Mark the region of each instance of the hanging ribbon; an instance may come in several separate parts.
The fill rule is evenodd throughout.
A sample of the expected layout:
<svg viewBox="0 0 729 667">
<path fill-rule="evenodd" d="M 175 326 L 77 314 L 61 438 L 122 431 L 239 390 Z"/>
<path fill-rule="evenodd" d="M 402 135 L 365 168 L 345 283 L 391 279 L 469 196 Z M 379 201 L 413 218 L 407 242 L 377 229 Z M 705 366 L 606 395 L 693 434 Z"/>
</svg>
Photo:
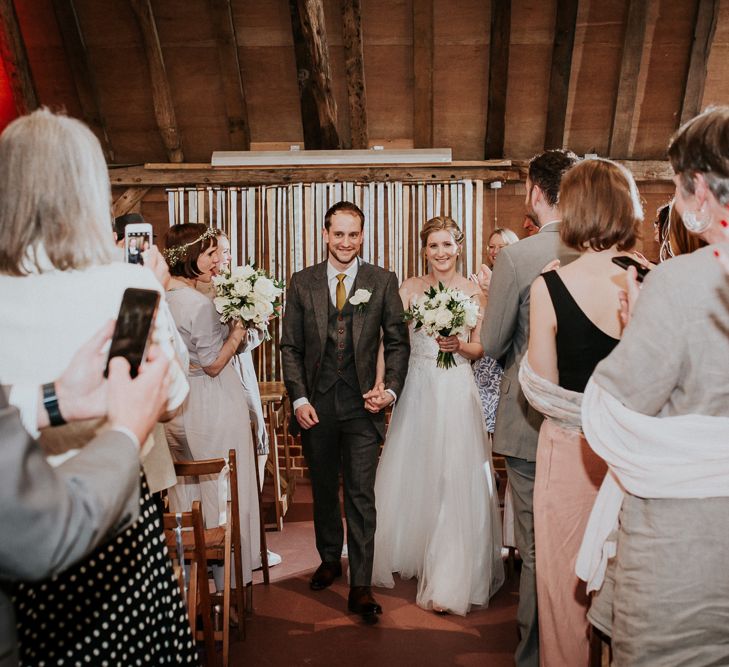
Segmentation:
<svg viewBox="0 0 729 667">
<path fill-rule="evenodd" d="M 225 460 L 225 465 L 220 471 L 218 479 L 218 499 L 219 513 L 218 524 L 219 526 L 227 524 L 227 505 L 229 494 L 229 483 L 230 469 L 227 457 Z"/>
<path fill-rule="evenodd" d="M 188 600 L 188 585 L 185 567 L 184 548 L 182 537 L 182 517 L 181 513 L 175 513 L 176 520 L 175 537 L 177 552 L 177 556 L 182 575 L 183 583 L 184 595 L 183 595 L 185 607 L 187 608 Z"/>
</svg>

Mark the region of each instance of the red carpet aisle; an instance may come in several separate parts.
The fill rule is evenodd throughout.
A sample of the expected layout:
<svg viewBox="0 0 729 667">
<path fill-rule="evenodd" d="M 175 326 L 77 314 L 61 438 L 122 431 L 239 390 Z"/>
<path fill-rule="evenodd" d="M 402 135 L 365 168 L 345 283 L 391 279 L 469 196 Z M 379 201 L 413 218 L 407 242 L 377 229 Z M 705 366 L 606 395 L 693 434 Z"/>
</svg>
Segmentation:
<svg viewBox="0 0 729 667">
<path fill-rule="evenodd" d="M 416 581 L 397 581 L 394 589 L 374 589 L 385 611 L 378 625 L 371 627 L 362 626 L 357 617 L 345 613 L 348 587 L 345 579 L 340 580 L 330 589 L 320 592 L 309 591 L 308 580 L 319 561 L 314 545 L 313 525 L 310 519 L 310 488 L 302 483 L 296 490 L 296 501 L 290 511 L 283 533 L 268 533 L 269 548 L 283 556 L 283 564 L 271 569 L 271 584 L 267 587 L 259 584 L 262 574 L 256 573 L 254 596 L 255 613 L 247 623 L 248 637 L 246 641 L 231 643 L 231 666 L 279 667 L 301 665 L 316 667 L 386 665 L 446 665 L 492 667 L 511 666 L 516 645 L 516 614 L 518 574 L 493 598 L 489 609 L 472 611 L 466 618 L 451 615 L 440 617 L 415 606 Z"/>
</svg>

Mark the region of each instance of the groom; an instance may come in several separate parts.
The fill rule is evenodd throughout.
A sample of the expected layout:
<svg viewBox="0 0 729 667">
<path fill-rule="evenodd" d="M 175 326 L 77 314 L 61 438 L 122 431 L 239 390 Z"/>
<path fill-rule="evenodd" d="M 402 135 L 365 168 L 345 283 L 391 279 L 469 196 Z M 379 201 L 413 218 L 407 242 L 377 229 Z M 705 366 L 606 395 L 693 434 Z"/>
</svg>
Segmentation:
<svg viewBox="0 0 729 667">
<path fill-rule="evenodd" d="M 301 431 L 304 452 L 310 472 L 313 494 L 316 543 L 322 562 L 310 580 L 311 590 L 323 590 L 342 574 L 341 559 L 343 536 L 339 498 L 339 473 L 341 468 L 343 480 L 350 581 L 348 609 L 373 624 L 382 610 L 370 591 L 376 520 L 374 486 L 379 446 L 385 431 L 383 408 L 395 401 L 403 386 L 408 366 L 409 340 L 395 274 L 358 259 L 363 240 L 364 214 L 355 204 L 344 201 L 334 204 L 325 215 L 323 237 L 328 249 L 328 260 L 293 274 L 288 287 L 281 345 L 284 379 L 296 419 L 292 424 L 292 434 Z M 378 351 L 381 339 L 384 347 L 384 368 L 378 373 Z"/>
</svg>

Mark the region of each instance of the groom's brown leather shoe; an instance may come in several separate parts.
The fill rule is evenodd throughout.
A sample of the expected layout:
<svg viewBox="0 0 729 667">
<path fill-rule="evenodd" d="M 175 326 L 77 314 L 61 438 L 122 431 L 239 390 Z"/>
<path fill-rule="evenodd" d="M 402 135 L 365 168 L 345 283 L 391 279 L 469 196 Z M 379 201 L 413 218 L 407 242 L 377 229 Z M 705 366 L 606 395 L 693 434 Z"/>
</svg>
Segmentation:
<svg viewBox="0 0 729 667">
<path fill-rule="evenodd" d="M 382 614 L 382 608 L 376 601 L 369 586 L 359 586 L 350 588 L 348 600 L 348 607 L 349 611 L 360 615 L 365 623 L 370 624 L 374 624 L 378 622 L 377 615 Z"/>
<path fill-rule="evenodd" d="M 322 590 L 332 585 L 335 579 L 342 575 L 341 561 L 332 561 L 328 562 L 322 562 L 310 579 L 310 588 L 313 590 Z"/>
</svg>

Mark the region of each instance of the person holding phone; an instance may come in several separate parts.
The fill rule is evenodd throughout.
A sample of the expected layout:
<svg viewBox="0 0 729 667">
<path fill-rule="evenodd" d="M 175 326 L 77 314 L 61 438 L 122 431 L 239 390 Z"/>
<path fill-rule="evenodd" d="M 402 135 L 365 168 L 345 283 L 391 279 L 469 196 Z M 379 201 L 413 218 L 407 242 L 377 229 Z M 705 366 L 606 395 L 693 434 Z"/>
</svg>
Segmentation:
<svg viewBox="0 0 729 667">
<path fill-rule="evenodd" d="M 116 317 L 126 287 L 163 291 L 150 269 L 120 262 L 109 229 L 110 182 L 103 152 L 95 135 L 80 121 L 41 109 L 13 121 L 0 136 L 0 301 L 3 305 L 3 316 L 0 320 L 0 367 L 4 384 L 44 385 L 61 375 L 85 340 L 110 319 Z M 86 634 L 97 629 L 108 645 L 114 627 L 112 601 L 130 615 L 137 605 L 150 603 L 151 589 L 139 592 L 139 598 L 119 597 L 119 573 L 123 567 L 140 575 L 134 586 L 147 587 L 152 572 L 135 569 L 148 561 L 139 555 L 160 537 L 151 522 L 156 514 L 147 482 L 160 484 L 154 477 L 158 470 L 146 467 L 155 449 L 148 440 L 141 449 L 145 473 L 139 481 L 144 507 L 141 519 L 122 536 L 128 543 L 111 572 L 93 553 L 71 571 L 54 579 L 54 586 L 26 586 L 21 593 L 35 600 L 18 620 L 20 631 L 38 632 L 42 623 L 57 637 L 75 636 L 84 647 Z M 86 447 L 107 424 L 106 417 L 67 424 L 43 431 L 38 439 L 46 454 L 63 454 Z M 161 351 L 169 361 L 166 413 L 178 410 L 188 391 L 188 384 L 166 332 L 175 326 L 161 307 L 154 321 Z M 87 591 L 92 578 L 100 595 L 76 596 L 85 612 L 73 616 L 79 621 L 59 628 L 66 615 L 58 609 L 80 585 Z M 23 395 L 16 404 L 24 420 L 37 411 L 36 395 Z M 36 653 L 24 662 L 56 664 L 56 658 Z M 40 602 L 54 612 L 54 621 L 37 616 Z M 115 664 L 133 662 L 117 655 L 108 661 Z M 168 631 L 157 625 L 160 639 Z M 25 641 L 24 647 L 33 648 L 35 644 Z"/>
<path fill-rule="evenodd" d="M 607 356 L 617 345 L 622 331 L 618 308 L 620 290 L 625 288 L 625 271 L 611 261 L 633 250 L 644 215 L 632 174 L 615 162 L 593 158 L 574 165 L 563 175 L 560 191 L 561 220 L 560 235 L 565 245 L 581 253 L 578 259 L 558 269 L 544 272 L 531 287 L 528 363 L 536 377 L 555 386 L 554 395 L 580 396 L 597 363 Z M 576 578 L 575 562 L 588 517 L 606 470 L 605 464 L 590 448 L 580 430 L 580 420 L 569 424 L 557 413 L 547 412 L 539 436 L 534 494 L 534 513 L 538 608 L 541 664 L 548 666 L 589 664 L 589 625 L 586 615 L 589 601 L 584 584 Z M 520 374 L 522 387 L 535 408 L 545 411 L 530 395 L 528 385 Z M 551 393 L 544 400 L 558 402 Z"/>
<path fill-rule="evenodd" d="M 244 584 L 252 581 L 252 555 L 260 552 L 258 500 L 250 423 L 243 387 L 233 362 L 234 356 L 243 350 L 248 332 L 239 320 L 229 325 L 221 323 L 212 301 L 195 289 L 196 282 L 209 283 L 219 263 L 216 231 L 202 224 L 187 223 L 172 226 L 166 234 L 164 253 L 172 276 L 167 294 L 167 300 L 179 333 L 186 344 L 190 360 L 189 374 L 190 394 L 178 415 L 164 427 L 175 460 L 196 460 L 225 457 L 230 449 L 235 449 L 237 457 L 240 521 Z M 174 506 L 186 510 L 193 500 L 201 497 L 205 523 L 208 528 L 217 527 L 219 520 L 218 481 L 214 479 L 195 484 L 181 479 L 169 495 Z M 220 589 L 222 581 L 216 572 L 216 580 Z"/>
</svg>

